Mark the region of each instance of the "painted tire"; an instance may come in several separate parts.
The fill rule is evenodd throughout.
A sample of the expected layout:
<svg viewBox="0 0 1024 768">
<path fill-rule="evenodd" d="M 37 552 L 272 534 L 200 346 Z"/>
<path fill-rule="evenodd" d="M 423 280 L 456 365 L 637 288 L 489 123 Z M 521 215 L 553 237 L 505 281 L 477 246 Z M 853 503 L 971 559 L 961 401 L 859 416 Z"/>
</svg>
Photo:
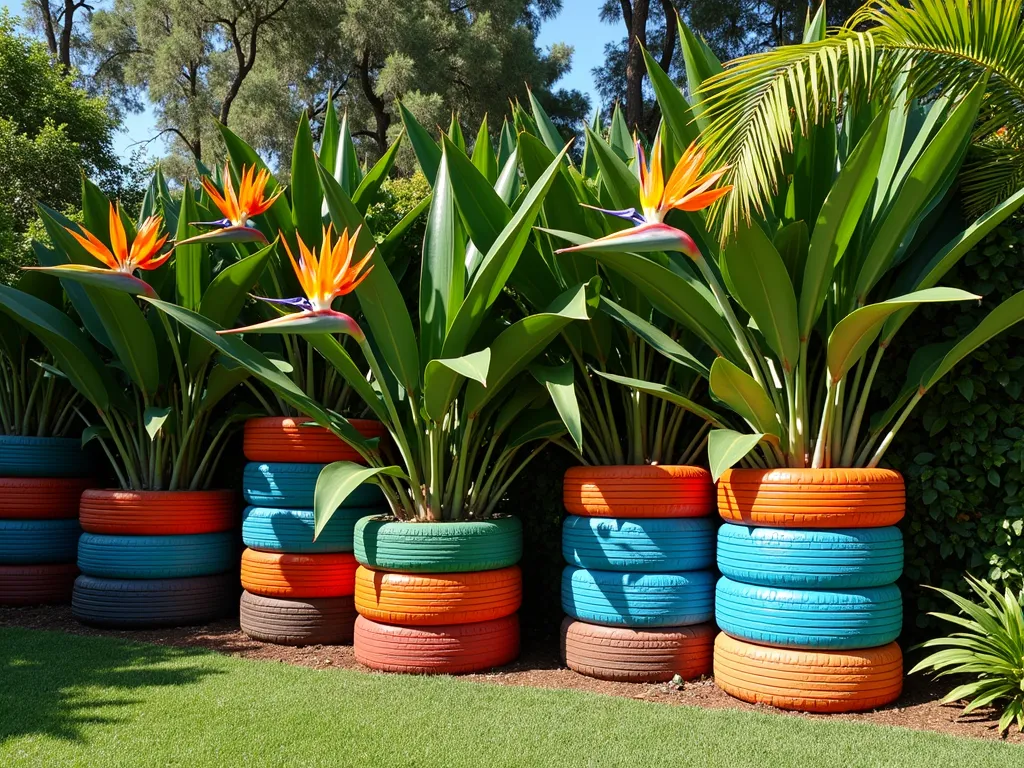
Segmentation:
<svg viewBox="0 0 1024 768">
<path fill-rule="evenodd" d="M 319 536 L 314 542 L 314 513 L 312 509 L 277 509 L 254 507 L 247 507 L 242 514 L 242 539 L 247 547 L 264 551 L 283 551 L 302 554 L 307 553 L 352 552 L 353 546 L 353 531 L 357 521 L 366 516 L 375 514 L 379 510 L 373 509 L 345 508 L 336 511 Z"/>
<path fill-rule="evenodd" d="M 714 661 L 715 683 L 725 692 L 744 701 L 791 710 L 818 713 L 835 713 L 864 711 L 890 704 L 898 698 L 902 690 L 903 668 L 900 647 L 895 643 L 862 650 L 834 653 L 823 653 L 767 647 L 745 642 L 722 633 L 716 639 Z"/>
<path fill-rule="evenodd" d="M 710 515 L 714 508 L 714 486 L 709 472 L 703 468 L 684 466 L 601 466 L 595 467 L 573 467 L 567 471 L 563 481 L 563 500 L 566 510 L 573 515 L 626 518 L 653 518 L 700 517 Z"/>
<path fill-rule="evenodd" d="M 375 570 L 388 570 L 406 573 L 443 573 L 493 570 L 514 565 L 522 556 L 522 525 L 518 518 L 506 517 L 470 522 L 418 523 L 400 522 L 368 517 L 356 523 L 354 534 L 354 554 L 359 563 Z"/>
<path fill-rule="evenodd" d="M 578 673 L 602 680 L 649 683 L 671 681 L 677 674 L 685 681 L 711 674 L 714 639 L 717 631 L 713 623 L 707 623 L 686 627 L 653 628 L 641 630 L 584 623 L 565 618 L 561 627 L 561 652 L 567 666 Z"/>
<path fill-rule="evenodd" d="M 81 496 L 80 519 L 83 530 L 90 533 L 114 535 L 182 535 L 216 533 L 233 530 L 237 525 L 237 512 L 234 493 L 226 490 L 206 491 L 149 491 L 87 490 Z"/>
<path fill-rule="evenodd" d="M 26 605 L 70 602 L 74 583 L 79 571 L 74 563 L 23 565 L 0 566 L 0 605 Z"/>
<path fill-rule="evenodd" d="M 379 623 L 362 616 L 355 619 L 354 650 L 356 661 L 370 668 L 381 671 L 414 674 L 464 674 L 484 671 L 513 662 L 519 656 L 519 625 L 517 615 L 512 615 L 480 623 L 424 627 L 412 627 Z"/>
<path fill-rule="evenodd" d="M 901 633 L 903 612 L 900 591 L 895 585 L 847 590 L 802 590 L 765 587 L 743 584 L 724 577 L 717 582 L 715 612 L 718 627 L 732 636 L 760 644 L 801 649 L 854 649 L 875 647 L 894 641 Z"/>
<path fill-rule="evenodd" d="M 7 435 L 0 435 L 0 477 L 32 477 L 47 478 L 86 477 L 92 472 L 92 464 L 87 455 L 82 449 L 81 440 L 77 438 L 27 437 Z"/>
<path fill-rule="evenodd" d="M 638 628 L 686 626 L 710 621 L 713 617 L 715 575 L 711 572 L 705 571 L 653 574 L 592 571 L 568 566 L 563 571 L 561 590 L 562 607 L 565 613 L 576 619 L 590 623 Z"/>
<path fill-rule="evenodd" d="M 0 477 L 0 519 L 69 519 L 78 517 L 81 494 L 93 483 L 90 479 L 72 478 L 26 478 Z"/>
<path fill-rule="evenodd" d="M 645 573 L 702 570 L 713 567 L 715 560 L 715 529 L 718 523 L 713 518 L 627 519 L 569 516 L 564 520 L 562 536 L 562 553 L 567 563 L 583 568 L 613 571 L 636 571 Z"/>
<path fill-rule="evenodd" d="M 21 565 L 74 562 L 76 556 L 78 540 L 81 532 L 77 519 L 57 519 L 55 520 L 0 520 L 0 565 Z"/>
<path fill-rule="evenodd" d="M 363 459 L 356 451 L 327 429 L 316 425 L 307 425 L 309 420 L 299 417 L 266 417 L 247 420 L 244 427 L 243 452 L 248 461 L 259 462 L 317 463 L 323 464 L 339 461 L 349 461 L 363 463 Z M 349 421 L 355 429 L 368 438 L 384 438 L 387 432 L 382 423 L 371 420 L 354 419 Z"/>
<path fill-rule="evenodd" d="M 506 616 L 516 612 L 522 603 L 522 576 L 518 565 L 507 568 L 487 571 L 448 574 L 418 575 L 376 571 L 363 567 L 357 569 L 355 583 L 355 605 L 359 614 L 375 621 L 414 626 L 428 626 L 476 623 Z"/>
<path fill-rule="evenodd" d="M 243 591 L 240 601 L 240 628 L 251 638 L 264 642 L 289 646 L 342 644 L 352 642 L 356 614 L 352 597 L 326 598 L 287 599 L 264 597 Z"/>
<path fill-rule="evenodd" d="M 239 590 L 233 573 L 180 579 L 104 579 L 81 575 L 75 582 L 72 600 L 72 615 L 81 622 L 99 627 L 133 629 L 185 626 L 205 623 L 230 614 L 237 604 Z"/>
<path fill-rule="evenodd" d="M 352 555 L 347 553 L 295 554 L 268 552 L 247 549 L 242 553 L 241 566 L 241 582 L 244 589 L 254 594 L 270 597 L 293 598 L 328 598 L 350 596 L 354 594 L 354 581 L 357 564 Z"/>
<path fill-rule="evenodd" d="M 902 533 L 896 527 L 857 529 L 810 530 L 759 528 L 725 524 L 718 531 L 717 561 L 720 572 L 734 581 L 763 586 L 817 589 L 841 589 L 874 587 L 894 583 L 902 573 L 904 551 Z"/>
<path fill-rule="evenodd" d="M 78 566 L 84 575 L 109 579 L 169 579 L 211 575 L 233 570 L 236 564 L 237 551 L 233 532 L 174 536 L 113 536 L 84 533 L 78 543 Z"/>
<path fill-rule="evenodd" d="M 718 485 L 718 511 L 726 521 L 749 525 L 788 528 L 870 528 L 892 526 L 903 517 L 905 510 L 905 490 L 902 476 L 895 471 L 882 469 L 774 469 L 770 470 L 734 469 L 723 473 Z"/>
<path fill-rule="evenodd" d="M 249 504 L 256 507 L 291 509 L 313 508 L 315 487 L 320 472 L 327 464 L 275 463 L 248 462 L 243 473 L 243 496 Z M 343 503 L 342 508 L 385 507 L 386 501 L 379 487 L 368 482 L 356 488 Z"/>
</svg>

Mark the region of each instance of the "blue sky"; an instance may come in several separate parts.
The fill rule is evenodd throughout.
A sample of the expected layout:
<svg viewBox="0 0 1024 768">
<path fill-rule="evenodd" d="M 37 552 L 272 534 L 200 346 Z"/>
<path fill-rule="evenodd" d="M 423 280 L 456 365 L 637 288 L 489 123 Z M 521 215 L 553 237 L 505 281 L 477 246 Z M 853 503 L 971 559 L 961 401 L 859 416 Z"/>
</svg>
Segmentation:
<svg viewBox="0 0 1024 768">
<path fill-rule="evenodd" d="M 544 48 L 561 41 L 575 47 L 572 68 L 559 82 L 558 86 L 582 91 L 590 95 L 592 108 L 598 103 L 594 79 L 590 71 L 602 62 L 605 44 L 619 38 L 624 34 L 621 25 L 602 24 L 599 19 L 601 0 L 563 0 L 563 8 L 558 16 L 544 24 L 539 37 L 539 45 Z M 133 145 L 150 137 L 155 132 L 153 114 L 148 110 L 141 114 L 128 116 L 122 129 L 115 138 L 115 149 L 125 158 L 131 153 Z M 7 8 L 14 14 L 21 14 L 21 0 L 0 0 L 0 5 Z"/>
</svg>

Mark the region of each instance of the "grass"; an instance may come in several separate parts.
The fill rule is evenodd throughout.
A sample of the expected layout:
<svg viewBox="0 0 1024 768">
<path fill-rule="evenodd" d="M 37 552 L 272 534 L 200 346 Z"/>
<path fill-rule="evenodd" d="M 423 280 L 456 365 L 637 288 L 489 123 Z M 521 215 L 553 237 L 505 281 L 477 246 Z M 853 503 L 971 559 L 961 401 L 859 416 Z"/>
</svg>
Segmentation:
<svg viewBox="0 0 1024 768">
<path fill-rule="evenodd" d="M 214 653 L 31 630 L 0 629 L 0 766 L 63 766 L 116 767 L 175 766 L 229 768 L 233 766 L 445 766 L 673 766 L 860 768 L 870 766 L 1006 766 L 1019 763 L 1023 753 L 1011 745 L 851 723 L 669 706 L 581 693 L 479 684 L 447 678 L 414 678 L 306 668 L 234 658 Z"/>
</svg>

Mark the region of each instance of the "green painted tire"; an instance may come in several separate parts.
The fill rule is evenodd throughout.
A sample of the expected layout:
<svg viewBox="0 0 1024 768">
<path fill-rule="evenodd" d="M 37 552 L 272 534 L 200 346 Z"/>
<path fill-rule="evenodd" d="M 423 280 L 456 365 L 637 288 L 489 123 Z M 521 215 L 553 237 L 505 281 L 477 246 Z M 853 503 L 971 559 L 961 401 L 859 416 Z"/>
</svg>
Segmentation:
<svg viewBox="0 0 1024 768">
<path fill-rule="evenodd" d="M 482 521 L 429 523 L 392 521 L 379 516 L 363 518 L 356 524 L 354 534 L 354 555 L 359 563 L 372 569 L 410 573 L 442 573 L 479 571 L 505 568 L 518 562 L 522 554 L 522 525 L 517 517 L 505 517 Z"/>
</svg>

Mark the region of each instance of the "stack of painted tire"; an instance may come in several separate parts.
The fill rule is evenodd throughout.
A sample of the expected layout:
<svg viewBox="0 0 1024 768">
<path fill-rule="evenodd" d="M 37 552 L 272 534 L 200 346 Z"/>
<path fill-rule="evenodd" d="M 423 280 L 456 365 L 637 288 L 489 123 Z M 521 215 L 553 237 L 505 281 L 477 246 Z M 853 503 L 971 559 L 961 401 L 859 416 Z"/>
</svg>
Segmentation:
<svg viewBox="0 0 1024 768">
<path fill-rule="evenodd" d="M 715 680 L 724 691 L 746 701 L 811 712 L 848 712 L 877 708 L 898 699 L 902 685 L 902 655 L 895 641 L 901 631 L 902 607 L 900 592 L 894 583 L 903 571 L 903 545 L 900 531 L 893 526 L 905 513 L 905 493 L 902 477 L 894 471 L 877 469 L 728 470 L 719 481 L 718 508 L 726 523 L 719 529 L 718 566 L 723 575 L 716 589 L 716 618 L 722 631 L 715 646 Z"/>
<path fill-rule="evenodd" d="M 78 544 L 78 565 L 82 575 L 76 579 L 72 601 L 72 614 L 83 623 L 109 628 L 140 629 L 201 624 L 230 614 L 238 593 L 235 584 L 236 547 L 234 530 L 238 522 L 234 494 L 230 491 L 150 491 L 88 490 L 81 497 L 80 520 L 84 532 Z"/>
<path fill-rule="evenodd" d="M 521 571 L 517 565 L 522 553 L 522 530 L 518 518 L 504 517 L 484 521 L 432 523 L 399 522 L 380 517 L 360 520 L 355 529 L 355 555 L 360 565 L 356 575 L 355 606 L 359 615 L 355 625 L 354 652 L 359 663 L 380 671 L 421 674 L 462 674 L 483 671 L 512 662 L 519 654 L 518 610 L 522 599 Z"/>
<path fill-rule="evenodd" d="M 385 501 L 377 485 L 363 485 L 350 495 L 314 542 L 313 500 L 317 478 L 325 464 L 335 461 L 361 461 L 359 454 L 323 427 L 304 426 L 301 419 L 273 417 L 250 420 L 245 427 L 244 451 L 249 463 L 244 470 L 243 491 L 248 506 L 243 513 L 242 536 L 246 548 L 242 556 L 240 620 L 241 629 L 253 639 L 284 645 L 334 644 L 351 642 L 355 617 L 353 598 L 356 563 L 352 553 L 354 524 L 362 517 L 383 513 Z M 382 437 L 385 431 L 379 422 L 353 420 L 353 424 L 367 437 Z"/>
<path fill-rule="evenodd" d="M 600 679 L 635 682 L 662 682 L 675 678 L 691 679 L 711 673 L 715 628 L 713 624 L 715 520 L 711 517 L 714 507 L 714 488 L 707 470 L 683 466 L 572 467 L 566 474 L 563 487 L 565 508 L 570 512 L 563 525 L 563 555 L 568 564 L 562 576 L 562 607 L 568 615 L 562 626 L 562 654 L 567 666 L 580 673 Z"/>
<path fill-rule="evenodd" d="M 8 436 L 0 436 L 0 605 L 25 605 L 69 601 L 78 570 L 75 561 L 80 530 L 78 519 L 79 496 L 91 484 L 85 478 L 91 470 L 78 439 Z"/>
</svg>

